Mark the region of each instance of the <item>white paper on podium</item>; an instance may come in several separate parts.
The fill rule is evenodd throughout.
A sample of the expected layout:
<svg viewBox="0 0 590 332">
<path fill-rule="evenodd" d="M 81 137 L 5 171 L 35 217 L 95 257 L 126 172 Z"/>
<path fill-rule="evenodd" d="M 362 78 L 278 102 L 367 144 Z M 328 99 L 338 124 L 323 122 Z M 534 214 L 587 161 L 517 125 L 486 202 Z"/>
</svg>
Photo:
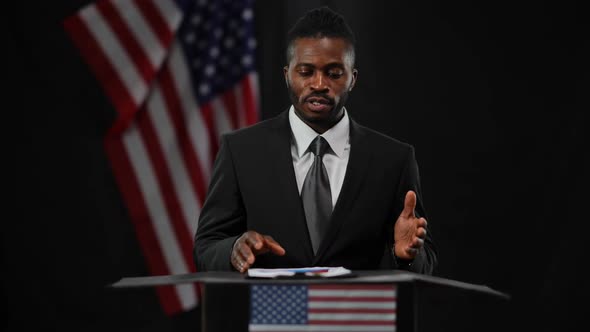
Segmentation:
<svg viewBox="0 0 590 332">
<path fill-rule="evenodd" d="M 288 277 L 290 276 L 301 275 L 319 277 L 336 277 L 346 275 L 351 273 L 351 270 L 347 269 L 343 267 L 306 267 L 302 268 L 283 268 L 269 269 L 255 268 L 247 270 L 248 277 L 261 278 L 265 278 Z"/>
</svg>

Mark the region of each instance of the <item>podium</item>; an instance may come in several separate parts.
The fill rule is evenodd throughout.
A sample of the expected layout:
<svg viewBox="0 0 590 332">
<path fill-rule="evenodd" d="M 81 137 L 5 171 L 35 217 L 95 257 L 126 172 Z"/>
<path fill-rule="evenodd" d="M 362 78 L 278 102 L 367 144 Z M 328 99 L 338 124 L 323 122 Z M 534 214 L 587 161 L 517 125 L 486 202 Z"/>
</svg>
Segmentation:
<svg viewBox="0 0 590 332">
<path fill-rule="evenodd" d="M 116 289 L 123 289 L 143 287 L 152 287 L 190 283 L 198 283 L 202 289 L 201 309 L 201 332 L 222 332 L 229 331 L 242 332 L 249 331 L 254 302 L 251 301 L 252 289 L 257 286 L 299 286 L 310 287 L 324 285 L 336 287 L 340 285 L 390 285 L 395 289 L 395 310 L 393 327 L 385 330 L 401 332 L 464 331 L 491 331 L 506 330 L 509 324 L 506 307 L 510 296 L 486 286 L 467 283 L 459 281 L 398 270 L 380 270 L 376 271 L 353 271 L 352 276 L 337 278 L 303 277 L 273 278 L 250 278 L 237 272 L 202 272 L 189 274 L 123 278 L 109 287 Z M 317 331 L 313 329 L 306 330 L 302 327 L 296 327 L 290 331 Z M 338 329 L 326 329 L 330 331 L 341 331 Z"/>
</svg>

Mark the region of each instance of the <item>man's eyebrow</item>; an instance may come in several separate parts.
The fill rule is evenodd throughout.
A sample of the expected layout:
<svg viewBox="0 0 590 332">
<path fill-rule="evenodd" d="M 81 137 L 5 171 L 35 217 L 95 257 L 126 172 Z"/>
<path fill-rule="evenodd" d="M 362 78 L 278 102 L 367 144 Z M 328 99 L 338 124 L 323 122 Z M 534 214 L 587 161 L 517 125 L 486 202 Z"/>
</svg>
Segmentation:
<svg viewBox="0 0 590 332">
<path fill-rule="evenodd" d="M 329 69 L 334 68 L 339 68 L 344 69 L 345 67 L 343 63 L 338 62 L 334 62 L 326 65 L 325 68 Z"/>
<path fill-rule="evenodd" d="M 333 63 L 329 63 L 324 66 L 323 67 L 327 69 L 336 68 L 345 68 L 344 64 L 339 62 L 331 62 Z M 309 63 L 299 63 L 294 66 L 296 67 L 310 67 L 315 68 L 317 67 L 313 64 Z"/>
<path fill-rule="evenodd" d="M 297 67 L 314 67 L 316 66 L 310 63 L 298 63 L 294 66 Z"/>
</svg>

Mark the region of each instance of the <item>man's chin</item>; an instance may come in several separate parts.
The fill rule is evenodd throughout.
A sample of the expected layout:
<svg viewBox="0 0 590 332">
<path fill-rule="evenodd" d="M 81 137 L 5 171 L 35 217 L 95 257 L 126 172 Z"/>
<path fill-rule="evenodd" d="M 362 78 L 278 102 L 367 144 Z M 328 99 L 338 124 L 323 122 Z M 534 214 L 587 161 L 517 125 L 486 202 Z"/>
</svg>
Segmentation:
<svg viewBox="0 0 590 332">
<path fill-rule="evenodd" d="M 309 125 L 311 125 L 323 127 L 331 127 L 331 125 L 334 122 L 333 117 L 327 114 L 317 114 L 314 116 L 307 116 L 303 118 L 303 121 Z"/>
<path fill-rule="evenodd" d="M 320 111 L 316 111 L 307 109 L 304 108 L 302 112 L 301 110 L 298 111 L 300 118 L 304 118 L 303 119 L 313 123 L 329 121 L 331 119 L 336 115 L 334 114 L 333 113 L 333 107 L 330 108 L 325 110 Z"/>
</svg>

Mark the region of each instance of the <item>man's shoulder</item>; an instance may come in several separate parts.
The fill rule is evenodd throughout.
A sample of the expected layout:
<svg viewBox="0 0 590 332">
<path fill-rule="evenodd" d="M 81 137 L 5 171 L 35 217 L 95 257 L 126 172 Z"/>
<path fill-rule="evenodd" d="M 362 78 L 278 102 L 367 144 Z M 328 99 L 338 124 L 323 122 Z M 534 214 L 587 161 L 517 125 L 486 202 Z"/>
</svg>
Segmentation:
<svg viewBox="0 0 590 332">
<path fill-rule="evenodd" d="M 224 134 L 228 139 L 233 141 L 237 140 L 241 140 L 256 139 L 262 138 L 269 134 L 278 132 L 276 130 L 286 129 L 285 114 L 281 113 L 273 118 L 266 119 L 246 127 L 240 128 Z"/>
</svg>

